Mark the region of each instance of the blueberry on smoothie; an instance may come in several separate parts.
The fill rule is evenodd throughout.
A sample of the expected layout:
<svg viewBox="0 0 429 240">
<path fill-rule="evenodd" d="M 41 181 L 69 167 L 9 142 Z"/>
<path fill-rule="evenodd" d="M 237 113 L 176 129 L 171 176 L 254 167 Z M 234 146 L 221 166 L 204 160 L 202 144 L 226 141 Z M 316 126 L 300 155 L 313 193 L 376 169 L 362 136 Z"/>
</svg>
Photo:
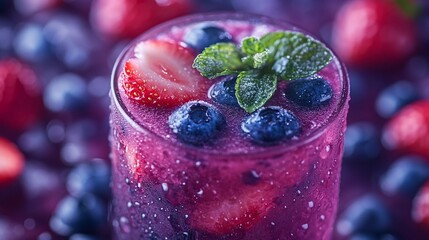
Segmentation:
<svg viewBox="0 0 429 240">
<path fill-rule="evenodd" d="M 222 42 L 232 42 L 232 38 L 231 34 L 227 32 L 223 29 L 219 27 L 210 25 L 202 25 L 204 26 L 199 26 L 191 29 L 190 31 L 185 34 L 184 38 L 184 42 L 189 45 L 199 53 L 203 51 L 207 47 L 214 44 Z"/>
<path fill-rule="evenodd" d="M 331 100 L 333 96 L 333 92 L 332 88 L 328 82 L 324 79 L 320 77 L 311 77 L 309 78 L 305 78 L 293 81 L 289 83 L 284 91 L 285 97 L 295 104 L 307 109 L 313 110 L 327 105 Z"/>
<path fill-rule="evenodd" d="M 177 134 L 178 138 L 187 143 L 197 145 L 201 145 L 213 139 L 216 135 L 225 125 L 225 118 L 214 106 L 202 101 L 193 101 L 185 104 L 171 114 L 168 120 L 168 123 L 173 132 Z"/>
<path fill-rule="evenodd" d="M 279 107 L 268 107 L 266 108 L 262 108 L 252 114 L 243 122 L 241 127 L 244 132 L 248 134 L 251 139 L 257 143 L 264 144 L 272 144 L 280 141 L 284 139 L 290 139 L 295 136 L 297 136 L 299 132 L 301 127 L 298 119 L 289 111 Z"/>
<path fill-rule="evenodd" d="M 210 98 L 214 101 L 223 105 L 225 105 L 239 107 L 239 105 L 235 94 L 236 92 L 235 88 L 237 77 L 235 76 L 230 75 L 228 76 L 227 76 L 219 82 L 216 83 L 210 88 L 209 93 Z"/>
</svg>

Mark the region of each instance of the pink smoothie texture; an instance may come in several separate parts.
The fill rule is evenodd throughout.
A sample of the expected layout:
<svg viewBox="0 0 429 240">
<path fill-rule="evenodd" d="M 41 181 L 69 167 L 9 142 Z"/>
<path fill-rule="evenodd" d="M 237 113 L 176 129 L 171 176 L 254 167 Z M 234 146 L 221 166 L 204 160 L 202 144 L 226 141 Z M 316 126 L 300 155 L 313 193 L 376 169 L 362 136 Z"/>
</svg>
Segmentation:
<svg viewBox="0 0 429 240">
<path fill-rule="evenodd" d="M 132 239 L 232 239 L 314 239 L 327 240 L 331 238 L 337 208 L 340 172 L 349 95 L 349 85 L 346 73 L 341 63 L 335 58 L 317 74 L 327 80 L 333 91 L 333 97 L 328 105 L 316 110 L 305 110 L 284 98 L 283 91 L 290 82 L 280 81 L 274 96 L 263 106 L 279 106 L 292 112 L 300 121 L 301 131 L 297 137 L 268 146 L 254 143 L 241 129 L 241 122 L 250 115 L 242 109 L 218 104 L 207 96 L 199 100 L 212 104 L 225 116 L 226 126 L 214 140 L 201 146 L 195 146 L 181 142 L 169 127 L 167 122 L 169 117 L 176 108 L 148 107 L 129 100 L 121 87 L 122 81 L 121 75 L 125 61 L 135 57 L 134 47 L 140 42 L 154 39 L 183 43 L 183 36 L 191 29 L 201 24 L 215 25 L 224 29 L 231 34 L 235 43 L 239 44 L 243 38 L 251 36 L 258 37 L 273 31 L 301 31 L 288 24 L 254 16 L 235 14 L 209 14 L 184 18 L 167 23 L 144 34 L 133 42 L 119 59 L 113 75 L 111 114 L 111 137 L 114 197 L 112 215 L 115 240 Z M 220 80 L 203 79 L 213 83 Z"/>
</svg>

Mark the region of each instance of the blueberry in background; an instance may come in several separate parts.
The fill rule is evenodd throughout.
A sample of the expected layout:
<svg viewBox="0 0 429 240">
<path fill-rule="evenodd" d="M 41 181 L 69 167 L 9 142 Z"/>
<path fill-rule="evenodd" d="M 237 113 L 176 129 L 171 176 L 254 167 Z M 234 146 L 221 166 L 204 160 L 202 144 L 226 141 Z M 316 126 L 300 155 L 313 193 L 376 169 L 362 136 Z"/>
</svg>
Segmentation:
<svg viewBox="0 0 429 240">
<path fill-rule="evenodd" d="M 44 36 L 52 47 L 53 54 L 55 54 L 56 58 L 62 62 L 66 66 L 71 69 L 78 70 L 86 69 L 93 63 L 97 61 L 98 59 L 91 56 L 96 51 L 96 47 L 95 43 L 101 44 L 101 40 L 95 38 L 85 23 L 79 18 L 73 15 L 61 13 L 53 16 L 47 22 L 43 30 Z"/>
<path fill-rule="evenodd" d="M 106 198 L 110 196 L 110 191 L 111 171 L 110 167 L 105 160 L 101 159 L 93 159 L 93 160 L 84 162 L 74 167 L 69 174 L 67 180 L 67 189 L 71 195 L 78 197 L 90 193 L 102 197 Z"/>
<path fill-rule="evenodd" d="M 367 122 L 358 122 L 352 124 L 348 126 L 345 134 L 344 145 L 344 159 L 350 161 L 362 161 L 373 160 L 377 158 L 380 154 L 382 149 L 380 139 L 380 134 L 376 127 L 373 123 Z"/>
<path fill-rule="evenodd" d="M 107 208 L 103 202 L 92 194 L 87 194 L 80 197 L 67 196 L 59 202 L 55 211 L 50 220 L 50 228 L 56 233 L 63 236 L 69 236 L 76 233 L 95 233 L 102 227 L 106 225 L 107 219 Z"/>
<path fill-rule="evenodd" d="M 380 186 L 384 193 L 388 195 L 400 195 L 407 196 L 411 198 L 415 196 L 419 189 L 429 177 L 429 165 L 426 160 L 415 156 L 404 156 L 394 162 L 380 179 Z"/>
<path fill-rule="evenodd" d="M 257 111 L 253 113 L 246 119 L 242 123 L 241 127 L 243 132 L 247 133 L 252 140 L 257 143 L 262 144 L 273 144 L 278 142 L 284 139 L 290 139 L 295 136 L 297 136 L 300 130 L 300 124 L 298 120 L 293 113 L 280 107 L 265 107 L 267 108 L 262 108 Z"/>
<path fill-rule="evenodd" d="M 289 100 L 295 104 L 304 108 L 313 110 L 328 105 L 331 100 L 333 96 L 333 92 L 332 88 L 328 82 L 324 79 L 320 77 L 316 76 L 316 77 L 305 78 L 292 81 L 287 85 L 284 91 L 285 97 Z"/>
<path fill-rule="evenodd" d="M 216 102 L 225 105 L 239 107 L 239 106 L 235 93 L 236 92 L 235 87 L 235 86 L 237 78 L 238 77 L 230 75 L 225 77 L 220 81 L 216 83 L 210 88 L 209 93 L 210 98 Z"/>
<path fill-rule="evenodd" d="M 185 34 L 184 38 L 184 42 L 191 46 L 195 51 L 199 53 L 203 51 L 207 47 L 214 44 L 222 42 L 232 42 L 232 38 L 231 34 L 227 32 L 223 29 L 219 27 L 211 25 L 198 25 Z"/>
<path fill-rule="evenodd" d="M 61 112 L 65 111 L 76 112 L 82 112 L 86 110 L 88 103 L 88 95 L 87 86 L 85 80 L 78 75 L 71 73 L 64 73 L 64 74 L 57 76 L 50 81 L 45 88 L 43 95 L 44 104 L 46 108 L 54 112 Z"/>
<path fill-rule="evenodd" d="M 13 44 L 16 54 L 21 58 L 25 60 L 29 61 L 33 63 L 38 63 L 45 62 L 53 57 L 51 46 L 48 41 L 47 41 L 43 32 L 43 26 L 39 24 L 33 23 L 28 23 L 19 28 L 17 33 Z"/>
<path fill-rule="evenodd" d="M 336 228 L 338 233 L 344 236 L 350 236 L 359 233 L 377 234 L 381 234 L 385 232 L 390 229 L 391 223 L 391 216 L 389 211 L 384 205 L 379 198 L 373 195 L 369 194 L 363 196 L 352 202 L 346 210 L 342 213 L 337 222 Z"/>
<path fill-rule="evenodd" d="M 178 138 L 187 143 L 198 145 L 201 145 L 213 139 L 217 134 L 225 125 L 225 118 L 214 106 L 202 101 L 191 101 L 182 106 L 171 114 L 168 120 L 168 123 L 173 132 L 177 134 Z"/>
<path fill-rule="evenodd" d="M 388 118 L 392 116 L 402 108 L 402 107 L 419 99 L 419 94 L 417 90 L 413 84 L 409 82 L 405 81 L 399 81 L 383 90 L 379 95 L 376 101 L 376 109 L 378 114 L 384 118 Z"/>
</svg>

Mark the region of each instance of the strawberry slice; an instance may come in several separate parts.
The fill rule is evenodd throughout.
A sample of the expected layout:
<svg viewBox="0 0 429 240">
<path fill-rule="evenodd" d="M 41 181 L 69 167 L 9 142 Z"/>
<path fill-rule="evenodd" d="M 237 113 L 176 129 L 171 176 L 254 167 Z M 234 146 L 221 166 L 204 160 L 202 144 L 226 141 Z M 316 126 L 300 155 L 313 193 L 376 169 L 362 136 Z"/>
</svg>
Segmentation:
<svg viewBox="0 0 429 240">
<path fill-rule="evenodd" d="M 193 61 L 195 57 L 192 51 L 176 43 L 158 40 L 150 40 L 138 44 L 135 49 L 135 54 L 136 58 L 129 59 L 125 64 L 124 71 L 122 75 L 123 79 L 122 87 L 129 98 L 143 105 L 159 107 L 174 107 L 191 100 L 203 99 L 207 93 L 209 81 L 205 80 L 196 70 L 192 68 Z"/>
<path fill-rule="evenodd" d="M 256 186 L 246 186 L 239 190 L 235 189 L 235 192 L 231 192 L 228 194 L 221 193 L 218 199 L 207 202 L 203 202 L 195 206 L 190 216 L 190 222 L 192 226 L 200 230 L 217 235 L 230 233 L 240 229 L 245 230 L 252 227 L 267 215 L 269 210 L 273 208 L 275 199 L 277 196 L 277 192 L 271 184 L 264 183 Z"/>
<path fill-rule="evenodd" d="M 24 165 L 24 156 L 16 146 L 16 145 L 4 138 L 0 138 L 0 185 L 6 184 L 12 181 L 18 177 L 21 173 L 23 169 Z"/>
</svg>

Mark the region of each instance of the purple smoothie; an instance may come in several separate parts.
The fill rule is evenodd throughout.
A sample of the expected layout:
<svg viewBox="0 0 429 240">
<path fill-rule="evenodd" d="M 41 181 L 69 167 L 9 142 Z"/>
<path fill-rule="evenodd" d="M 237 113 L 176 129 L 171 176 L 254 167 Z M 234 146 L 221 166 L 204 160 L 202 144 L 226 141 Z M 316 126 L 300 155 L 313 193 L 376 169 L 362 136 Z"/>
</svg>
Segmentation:
<svg viewBox="0 0 429 240">
<path fill-rule="evenodd" d="M 112 218 L 116 239 L 330 239 L 337 208 L 339 179 L 349 94 L 348 80 L 342 64 L 335 58 L 317 74 L 328 81 L 333 91 L 333 96 L 328 105 L 316 110 L 306 110 L 285 99 L 282 92 L 290 82 L 280 81 L 274 96 L 263 106 L 279 106 L 292 112 L 300 120 L 301 128 L 299 135 L 274 145 L 254 144 L 241 129 L 241 122 L 250 115 L 242 109 L 218 104 L 206 95 L 198 99 L 213 105 L 225 118 L 226 126 L 213 141 L 200 147 L 181 142 L 168 125 L 168 117 L 178 108 L 148 107 L 129 99 L 122 88 L 124 65 L 127 60 L 135 58 L 135 49 L 141 41 L 156 40 L 175 42 L 187 47 L 183 40 L 184 35 L 193 28 L 201 24 L 215 25 L 224 29 L 231 34 L 235 43 L 240 43 L 243 38 L 251 36 L 260 37 L 267 33 L 281 30 L 301 31 L 288 24 L 250 15 L 232 14 L 206 14 L 178 19 L 160 26 L 142 35 L 129 46 L 118 60 L 112 79 L 111 134 L 114 204 Z M 219 80 L 204 79 L 208 86 Z"/>
</svg>

